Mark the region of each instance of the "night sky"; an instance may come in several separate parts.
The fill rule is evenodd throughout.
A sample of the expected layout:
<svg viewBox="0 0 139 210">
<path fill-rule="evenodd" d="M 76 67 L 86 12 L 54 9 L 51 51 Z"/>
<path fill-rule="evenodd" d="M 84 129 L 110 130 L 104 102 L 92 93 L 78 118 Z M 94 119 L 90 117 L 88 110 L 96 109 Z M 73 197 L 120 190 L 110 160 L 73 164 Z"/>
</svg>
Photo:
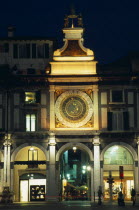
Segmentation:
<svg viewBox="0 0 139 210">
<path fill-rule="evenodd" d="M 62 34 L 62 30 L 64 22 L 64 15 L 69 13 L 69 9 L 72 1 L 74 3 L 77 14 L 81 13 L 83 17 L 83 20 L 85 31 L 84 35 L 85 41 L 84 45 L 89 48 L 93 50 L 95 54 L 95 60 L 97 60 L 101 63 L 108 63 L 128 54 L 130 52 L 135 51 L 139 51 L 139 0 L 71 0 L 27 0 L 2 0 L 0 7 L 0 37 L 7 36 L 7 29 L 8 25 L 14 25 L 16 28 L 16 36 L 39 36 L 56 37 L 59 42 L 59 47 L 61 47 L 63 38 Z"/>
</svg>

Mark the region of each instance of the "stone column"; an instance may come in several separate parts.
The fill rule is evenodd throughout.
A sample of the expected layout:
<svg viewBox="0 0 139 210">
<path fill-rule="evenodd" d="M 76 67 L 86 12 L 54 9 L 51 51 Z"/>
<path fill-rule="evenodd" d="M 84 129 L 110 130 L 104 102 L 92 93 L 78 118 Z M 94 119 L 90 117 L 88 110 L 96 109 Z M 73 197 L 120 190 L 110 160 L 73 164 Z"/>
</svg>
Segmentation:
<svg viewBox="0 0 139 210">
<path fill-rule="evenodd" d="M 49 139 L 49 160 L 47 172 L 47 189 L 46 200 L 49 201 L 57 201 L 58 199 L 58 194 L 56 182 L 56 150 L 55 146 L 56 144 L 55 137 L 54 133 L 51 133 Z"/>
<path fill-rule="evenodd" d="M 94 188 L 95 200 L 98 200 L 98 191 L 100 185 L 101 187 L 101 181 L 100 166 L 100 144 L 99 137 L 100 136 L 96 135 L 93 140 L 94 148 Z"/>
<path fill-rule="evenodd" d="M 11 173 L 10 164 L 11 161 L 10 160 L 11 146 L 11 142 L 8 142 L 7 148 L 8 146 L 7 151 L 7 184 L 10 188 L 10 180 L 11 182 L 10 178 L 12 177 L 10 177 L 11 175 L 10 171 Z"/>
<path fill-rule="evenodd" d="M 104 188 L 103 175 L 103 161 L 101 159 L 100 164 L 100 184 L 102 188 L 102 192 L 104 192 Z"/>
<path fill-rule="evenodd" d="M 12 162 L 11 165 L 11 185 L 10 183 L 11 187 L 11 191 L 13 192 L 14 190 L 14 162 Z"/>
<path fill-rule="evenodd" d="M 91 201 L 93 202 L 94 200 L 94 175 L 93 164 L 94 166 L 93 161 L 90 161 L 90 168 L 91 166 L 90 173 L 91 177 L 90 190 Z"/>
<path fill-rule="evenodd" d="M 50 86 L 50 130 L 53 130 L 55 127 L 55 108 L 54 107 L 55 103 L 54 99 L 54 95 L 55 89 L 54 91 L 54 86 L 52 86 L 54 85 Z"/>
<path fill-rule="evenodd" d="M 57 190 L 58 200 L 61 201 L 62 199 L 62 186 L 60 174 L 60 165 L 59 161 L 56 161 L 56 182 Z"/>
<path fill-rule="evenodd" d="M 134 183 L 134 187 L 136 191 L 137 194 L 136 199 L 136 203 L 138 203 L 139 205 L 139 136 L 137 137 L 138 151 L 138 161 L 135 162 L 135 171 L 134 175 L 135 179 L 134 177 L 135 182 Z"/>
<path fill-rule="evenodd" d="M 3 176 L 3 186 L 8 186 L 10 190 L 10 179 L 11 181 L 10 176 L 11 176 L 10 169 L 11 171 L 10 166 L 10 159 L 11 153 L 10 155 L 11 151 L 11 136 L 12 135 L 8 134 L 5 136 L 5 140 L 3 144 L 4 146 L 4 168 L 3 173 L 4 171 Z"/>
<path fill-rule="evenodd" d="M 95 109 L 94 116 L 94 120 L 95 124 L 94 122 L 94 128 L 95 130 L 99 130 L 99 126 L 98 111 L 98 106 L 99 108 L 98 103 L 98 86 L 96 85 L 93 86 L 94 101 L 94 111 Z"/>
<path fill-rule="evenodd" d="M 3 174 L 3 186 L 6 186 L 7 178 L 7 141 L 5 140 L 3 144 L 4 146 L 4 161 Z"/>
</svg>

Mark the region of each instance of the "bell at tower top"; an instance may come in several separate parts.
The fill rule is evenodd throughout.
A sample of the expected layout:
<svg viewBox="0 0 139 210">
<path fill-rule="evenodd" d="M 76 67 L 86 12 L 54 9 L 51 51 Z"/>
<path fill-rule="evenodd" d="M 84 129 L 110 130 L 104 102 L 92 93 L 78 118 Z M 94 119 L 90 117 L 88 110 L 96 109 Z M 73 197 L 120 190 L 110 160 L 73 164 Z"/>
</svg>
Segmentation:
<svg viewBox="0 0 139 210">
<path fill-rule="evenodd" d="M 65 15 L 64 22 L 64 27 L 67 28 L 68 28 L 83 27 L 83 23 L 81 14 L 79 15 L 74 14 L 76 13 L 72 13 L 69 15 Z"/>
<path fill-rule="evenodd" d="M 89 49 L 84 47 L 83 43 L 84 43 L 83 35 L 84 29 L 83 27 L 82 16 L 75 13 L 75 10 L 72 8 L 70 15 L 66 15 L 64 21 L 64 26 L 63 30 L 64 36 L 64 40 L 63 38 L 64 43 L 63 47 L 54 51 L 53 58 L 53 62 L 51 62 L 51 75 L 62 75 L 60 74 L 67 75 L 79 75 L 77 74 L 83 75 L 96 74 L 96 63 L 97 63 L 94 59 L 94 53 L 93 51 Z"/>
<path fill-rule="evenodd" d="M 64 22 L 64 26 L 63 33 L 65 34 L 65 38 L 68 39 L 81 39 L 83 35 L 83 30 L 84 32 L 83 25 L 82 16 L 83 15 L 79 14 L 80 15 L 76 14 L 74 7 L 72 6 L 71 10 L 69 15 L 65 15 Z"/>
</svg>

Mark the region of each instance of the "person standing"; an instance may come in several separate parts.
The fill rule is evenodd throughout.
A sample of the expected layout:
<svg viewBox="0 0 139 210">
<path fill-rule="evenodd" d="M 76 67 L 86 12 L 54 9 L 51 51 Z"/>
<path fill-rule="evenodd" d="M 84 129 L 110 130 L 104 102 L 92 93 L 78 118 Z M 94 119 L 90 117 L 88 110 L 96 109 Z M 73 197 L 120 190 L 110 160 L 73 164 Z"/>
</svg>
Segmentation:
<svg viewBox="0 0 139 210">
<path fill-rule="evenodd" d="M 133 205 L 134 207 L 136 200 L 136 193 L 135 189 L 132 188 L 131 193 L 131 199 L 133 202 L 132 206 Z"/>
</svg>

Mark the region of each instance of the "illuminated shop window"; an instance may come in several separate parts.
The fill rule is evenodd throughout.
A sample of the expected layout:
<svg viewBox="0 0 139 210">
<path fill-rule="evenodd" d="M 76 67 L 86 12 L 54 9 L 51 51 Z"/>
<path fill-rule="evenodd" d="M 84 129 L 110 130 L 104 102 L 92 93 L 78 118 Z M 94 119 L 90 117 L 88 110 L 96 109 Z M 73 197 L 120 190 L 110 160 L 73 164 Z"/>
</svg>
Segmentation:
<svg viewBox="0 0 139 210">
<path fill-rule="evenodd" d="M 25 102 L 29 104 L 36 103 L 36 92 L 25 92 Z"/>
<path fill-rule="evenodd" d="M 36 129 L 36 115 L 34 114 L 26 114 L 26 131 L 35 131 Z"/>
<path fill-rule="evenodd" d="M 132 156 L 128 150 L 123 147 L 119 146 L 115 145 L 117 146 L 113 146 L 111 147 L 105 152 L 104 157 L 104 164 L 117 165 L 126 165 L 133 164 L 133 160 Z"/>
<path fill-rule="evenodd" d="M 33 148 L 32 146 L 28 151 L 28 160 L 31 161 L 37 161 L 38 159 L 38 150 Z"/>
</svg>

